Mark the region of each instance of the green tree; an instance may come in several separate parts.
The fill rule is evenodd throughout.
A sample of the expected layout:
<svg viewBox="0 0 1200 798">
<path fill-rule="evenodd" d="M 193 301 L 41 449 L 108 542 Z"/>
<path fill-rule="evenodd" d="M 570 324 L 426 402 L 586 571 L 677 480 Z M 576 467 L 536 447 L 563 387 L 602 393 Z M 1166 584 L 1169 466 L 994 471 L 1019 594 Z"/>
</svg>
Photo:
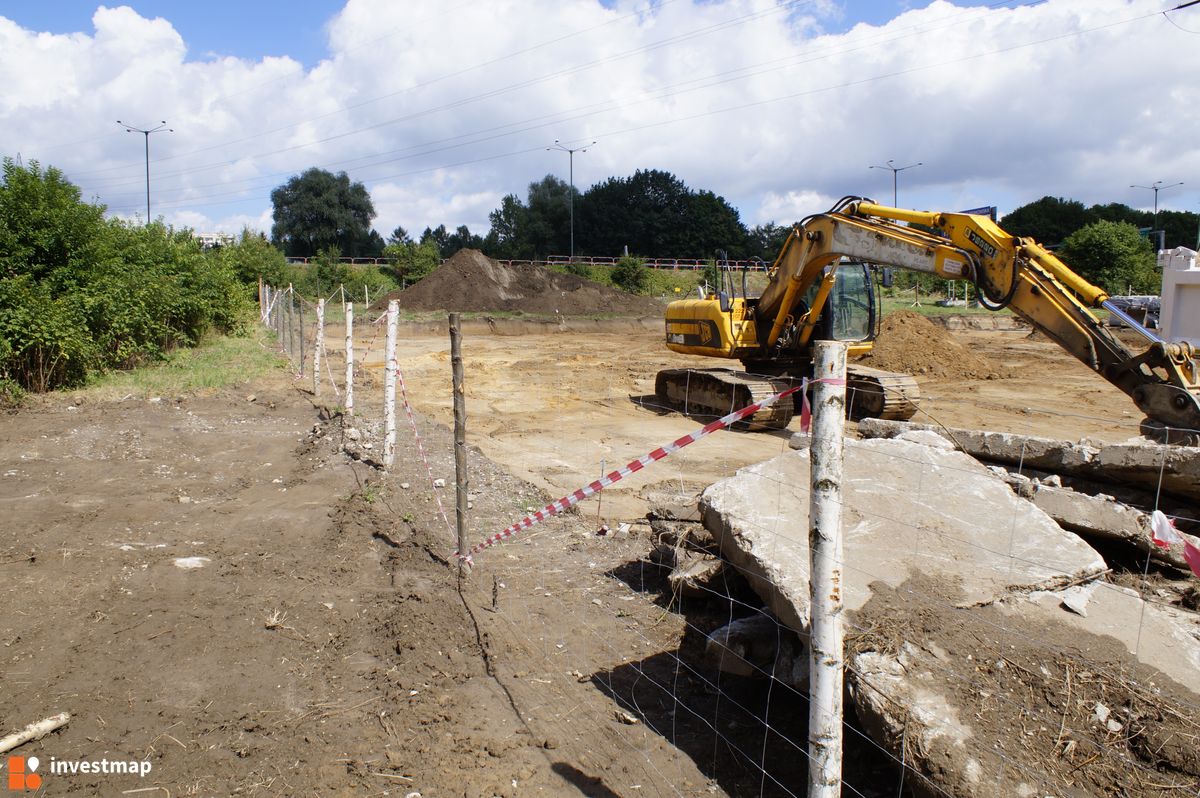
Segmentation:
<svg viewBox="0 0 1200 798">
<path fill-rule="evenodd" d="M 1088 211 L 1081 202 L 1047 196 L 1036 201 L 1020 207 L 1005 215 L 1000 222 L 1003 229 L 1014 236 L 1031 237 L 1043 245 L 1054 247 L 1062 242 L 1071 234 L 1085 225 L 1097 220 Z"/>
<path fill-rule="evenodd" d="M 272 191 L 273 214 L 272 241 L 289 256 L 313 257 L 321 250 L 336 246 L 350 257 L 374 256 L 383 251 L 384 241 L 370 226 L 375 212 L 370 196 L 361 182 L 352 183 L 344 171 L 335 175 L 325 170 L 313 167 Z"/>
<path fill-rule="evenodd" d="M 612 282 L 617 286 L 630 293 L 644 293 L 649 285 L 649 271 L 643 260 L 630 256 L 622 256 L 613 267 L 611 275 Z"/>
<path fill-rule="evenodd" d="M 1130 292 L 1137 294 L 1158 293 L 1161 281 L 1156 266 L 1154 253 L 1148 240 L 1140 235 L 1136 226 L 1125 222 L 1100 221 L 1085 226 L 1068 236 L 1057 253 L 1073 270 L 1110 293 L 1121 295 Z"/>
<path fill-rule="evenodd" d="M 3 160 L 3 184 L 0 188 L 0 276 L 14 276 L 25 273 L 38 280 L 53 275 L 59 288 L 86 278 L 89 267 L 100 256 L 107 238 L 107 228 L 104 218 L 104 206 L 83 203 L 78 188 L 66 180 L 61 171 L 53 167 L 43 170 L 37 161 L 31 161 L 27 167 L 18 166 L 10 157 Z"/>
<path fill-rule="evenodd" d="M 274 286 L 284 285 L 288 282 L 286 258 L 280 250 L 271 244 L 263 233 L 251 230 L 247 227 L 243 229 L 236 242 L 213 249 L 209 252 L 209 256 L 223 263 L 233 270 L 239 280 L 248 285 L 256 284 L 260 278 L 265 282 Z"/>
<path fill-rule="evenodd" d="M 103 219 L 104 207 L 81 202 L 78 190 L 53 168 L 43 171 L 36 162 L 25 168 L 4 160 L 4 181 L 0 188 L 0 381 L 39 391 L 79 384 L 93 371 L 126 367 L 153 359 L 179 345 L 194 345 L 209 331 L 235 331 L 244 321 L 248 307 L 246 292 L 233 266 L 220 256 L 205 254 L 189 230 L 175 230 L 160 223 L 137 225 Z"/>
<path fill-rule="evenodd" d="M 757 257 L 772 264 L 780 252 L 793 227 L 781 225 L 772 222 L 768 223 L 756 226 L 749 231 L 747 238 L 746 253 L 747 257 Z"/>
<path fill-rule="evenodd" d="M 720 248 L 737 254 L 745 248 L 747 233 L 735 210 L 726 200 L 708 191 L 691 191 L 682 180 L 670 173 L 657 170 L 639 170 L 630 178 L 611 178 L 590 188 L 581 198 L 576 213 L 577 249 L 597 254 L 622 252 L 625 248 L 644 256 L 695 258 L 710 257 Z"/>
<path fill-rule="evenodd" d="M 485 242 L 485 248 L 489 255 L 505 259 L 522 259 L 531 257 L 531 249 L 526 236 L 528 221 L 528 209 L 515 194 L 508 194 L 502 200 L 499 208 L 489 213 L 490 229 Z"/>
<path fill-rule="evenodd" d="M 418 243 L 411 242 L 400 244 L 390 244 L 385 249 L 385 255 L 394 272 L 396 280 L 406 285 L 417 281 L 438 268 L 441 262 L 440 254 L 435 242 L 431 239 Z"/>
</svg>

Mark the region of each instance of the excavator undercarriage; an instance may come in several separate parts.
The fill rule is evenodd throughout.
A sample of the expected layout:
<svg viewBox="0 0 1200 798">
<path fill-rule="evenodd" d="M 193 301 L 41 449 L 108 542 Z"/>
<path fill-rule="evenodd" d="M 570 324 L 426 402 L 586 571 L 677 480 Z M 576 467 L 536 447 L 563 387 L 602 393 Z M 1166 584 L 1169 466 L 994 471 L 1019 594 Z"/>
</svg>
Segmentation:
<svg viewBox="0 0 1200 798">
<path fill-rule="evenodd" d="M 661 370 L 656 377 L 655 394 L 660 403 L 685 415 L 709 418 L 719 417 L 796 385 L 800 380 L 787 376 L 768 376 L 724 368 L 698 369 L 685 368 Z M 907 375 L 851 364 L 847 367 L 847 415 L 854 420 L 868 417 L 908 421 L 917 412 L 920 393 L 916 380 Z M 800 408 L 801 396 L 797 393 L 794 400 L 775 403 L 737 425 L 741 429 L 766 430 L 786 428 Z"/>
</svg>

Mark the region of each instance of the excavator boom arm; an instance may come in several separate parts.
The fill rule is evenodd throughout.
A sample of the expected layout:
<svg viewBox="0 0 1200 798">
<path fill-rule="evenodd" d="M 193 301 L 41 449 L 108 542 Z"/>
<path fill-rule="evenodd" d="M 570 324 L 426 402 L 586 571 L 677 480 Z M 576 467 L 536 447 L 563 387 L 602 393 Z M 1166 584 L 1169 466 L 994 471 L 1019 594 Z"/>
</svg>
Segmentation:
<svg viewBox="0 0 1200 798">
<path fill-rule="evenodd" d="M 895 208 L 850 198 L 826 213 L 810 217 L 793 230 L 776 261 L 769 285 L 758 300 L 756 313 L 762 357 L 769 357 L 790 322 L 799 297 L 843 257 L 933 274 L 948 279 L 968 279 L 976 285 L 983 304 L 993 310 L 1009 308 L 1128 395 L 1147 416 L 1169 427 L 1200 430 L 1200 377 L 1190 344 L 1162 342 L 1152 332 L 1134 325 L 1149 341 L 1145 351 L 1137 355 L 1116 338 L 1092 311 L 1101 308 L 1113 310 L 1107 293 L 1078 275 L 1054 255 L 1031 240 L 1011 236 L 988 217 L 962 213 L 936 213 Z"/>
</svg>

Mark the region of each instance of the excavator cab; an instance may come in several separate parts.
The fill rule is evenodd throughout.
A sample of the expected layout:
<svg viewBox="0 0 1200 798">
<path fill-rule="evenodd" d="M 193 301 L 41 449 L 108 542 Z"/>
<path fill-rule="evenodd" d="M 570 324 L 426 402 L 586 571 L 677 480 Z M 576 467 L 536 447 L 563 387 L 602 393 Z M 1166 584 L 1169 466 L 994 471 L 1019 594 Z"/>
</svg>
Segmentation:
<svg viewBox="0 0 1200 798">
<path fill-rule="evenodd" d="M 873 286 L 871 266 L 865 263 L 848 261 L 839 264 L 835 271 L 833 286 L 811 340 L 836 340 L 853 344 L 869 342 L 874 339 L 877 327 L 876 296 Z M 820 289 L 820 283 L 814 283 L 805 294 L 805 307 L 811 307 Z"/>
</svg>

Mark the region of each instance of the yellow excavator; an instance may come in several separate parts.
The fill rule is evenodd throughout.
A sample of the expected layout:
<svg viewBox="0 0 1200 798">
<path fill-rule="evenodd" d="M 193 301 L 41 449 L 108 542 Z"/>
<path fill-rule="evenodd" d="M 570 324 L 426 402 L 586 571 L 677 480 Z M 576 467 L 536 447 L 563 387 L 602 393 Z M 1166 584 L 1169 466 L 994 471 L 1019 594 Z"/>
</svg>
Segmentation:
<svg viewBox="0 0 1200 798">
<path fill-rule="evenodd" d="M 723 289 L 702 298 L 670 302 L 666 312 L 666 344 L 675 352 L 741 361 L 743 369 L 670 369 L 658 373 L 655 392 L 660 402 L 689 413 L 722 415 L 786 388 L 812 372 L 813 340 L 847 341 L 851 360 L 871 351 L 879 317 L 872 273 L 875 267 L 901 268 L 974 283 L 979 303 L 992 311 L 1008 308 L 1132 398 L 1147 418 L 1142 431 L 1162 439 L 1161 429 L 1200 430 L 1200 375 L 1191 344 L 1164 341 L 1112 303 L 1108 294 L 1085 280 L 1035 241 L 1010 235 L 986 215 L 907 210 L 880 205 L 862 197 L 846 197 L 825 213 L 810 216 L 794 227 L 770 270 L 768 285 L 759 297 L 746 296 L 744 276 L 742 297 Z M 848 376 L 848 412 L 852 417 L 909 418 L 917 411 L 918 387 L 912 377 L 850 364 Z M 1145 351 L 1131 352 L 1092 311 L 1103 308 L 1146 339 Z M 780 401 L 747 420 L 749 429 L 779 429 L 788 426 L 795 407 Z"/>
</svg>

